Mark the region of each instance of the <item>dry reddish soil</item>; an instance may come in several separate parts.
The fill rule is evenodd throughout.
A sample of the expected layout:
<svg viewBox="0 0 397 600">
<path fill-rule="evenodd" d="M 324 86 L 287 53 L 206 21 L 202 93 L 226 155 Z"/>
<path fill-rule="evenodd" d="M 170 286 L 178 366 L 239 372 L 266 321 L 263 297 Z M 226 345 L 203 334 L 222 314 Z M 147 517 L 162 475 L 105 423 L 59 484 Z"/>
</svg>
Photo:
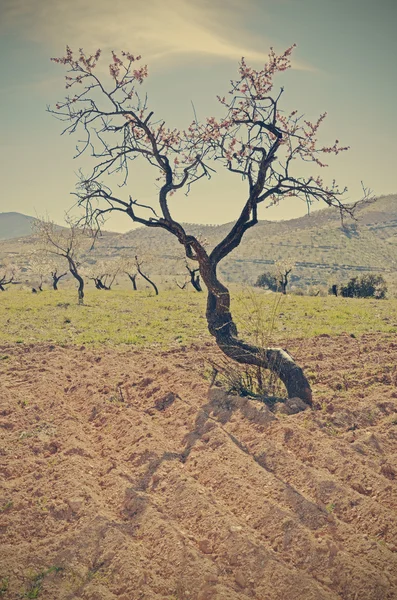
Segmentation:
<svg viewBox="0 0 397 600">
<path fill-rule="evenodd" d="M 216 385 L 209 394 L 209 383 L 203 376 L 203 355 L 216 352 L 212 344 L 167 352 L 47 346 L 0 346 L 1 418 L 3 481 L 0 502 L 1 561 L 0 596 L 6 598 L 41 598 L 47 600 L 225 599 L 296 600 L 385 600 L 397 598 L 397 400 L 396 341 L 390 336 L 373 334 L 357 339 L 344 335 L 288 344 L 303 366 L 314 376 L 315 408 L 294 414 L 273 412 L 257 400 L 228 396 Z"/>
</svg>

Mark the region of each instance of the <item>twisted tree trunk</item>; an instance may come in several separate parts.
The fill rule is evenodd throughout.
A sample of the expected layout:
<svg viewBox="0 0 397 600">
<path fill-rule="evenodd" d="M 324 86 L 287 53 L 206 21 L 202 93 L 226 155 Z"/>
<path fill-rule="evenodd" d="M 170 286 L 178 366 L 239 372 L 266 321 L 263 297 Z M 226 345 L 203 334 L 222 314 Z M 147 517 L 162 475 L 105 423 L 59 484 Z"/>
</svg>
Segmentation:
<svg viewBox="0 0 397 600">
<path fill-rule="evenodd" d="M 216 264 L 210 262 L 209 264 L 200 265 L 200 270 L 202 277 L 208 288 L 208 293 L 206 315 L 209 331 L 215 338 L 217 344 L 224 354 L 239 363 L 253 365 L 268 369 L 277 375 L 285 385 L 289 398 L 298 397 L 304 400 L 307 404 L 312 405 L 312 394 L 310 385 L 303 371 L 286 351 L 280 348 L 261 348 L 247 343 L 239 339 L 237 329 L 230 311 L 230 292 L 218 279 L 216 273 Z"/>
<path fill-rule="evenodd" d="M 75 279 L 77 280 L 78 284 L 78 304 L 83 306 L 84 302 L 84 281 L 83 279 L 78 272 L 78 270 L 76 262 L 69 256 L 67 256 L 67 259 L 69 264 L 69 268 L 70 272 Z"/>
<path fill-rule="evenodd" d="M 198 261 L 200 275 L 208 290 L 206 315 L 209 332 L 214 336 L 217 344 L 223 353 L 239 363 L 253 365 L 268 369 L 277 375 L 285 385 L 289 398 L 297 397 L 312 406 L 312 393 L 310 385 L 302 370 L 288 353 L 281 348 L 261 348 L 247 343 L 239 339 L 237 329 L 230 311 L 230 294 L 228 288 L 220 282 L 217 276 L 217 266 L 222 259 L 238 246 L 246 230 L 257 223 L 256 210 L 250 220 L 251 209 L 248 202 L 241 215 L 227 236 L 208 254 L 202 244 L 192 235 L 187 235 L 182 226 L 170 218 L 165 205 L 164 212 L 168 217 L 158 222 L 144 221 L 146 225 L 153 227 L 162 227 L 174 235 L 184 247 L 187 259 Z"/>
</svg>

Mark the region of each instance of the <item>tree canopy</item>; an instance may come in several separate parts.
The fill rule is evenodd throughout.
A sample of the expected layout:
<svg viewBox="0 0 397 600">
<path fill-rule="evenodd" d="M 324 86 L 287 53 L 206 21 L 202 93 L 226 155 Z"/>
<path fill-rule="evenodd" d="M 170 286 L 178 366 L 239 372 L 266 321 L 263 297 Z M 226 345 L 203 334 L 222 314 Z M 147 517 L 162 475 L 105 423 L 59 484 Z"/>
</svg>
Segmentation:
<svg viewBox="0 0 397 600">
<path fill-rule="evenodd" d="M 230 293 L 217 276 L 217 267 L 220 261 L 239 245 L 245 232 L 257 224 L 259 205 L 275 203 L 288 196 L 307 201 L 320 200 L 345 212 L 353 210 L 343 203 L 345 189 L 340 189 L 335 181 L 327 186 L 320 175 L 301 175 L 298 165 L 299 161 L 309 163 L 321 170 L 326 166 L 325 157 L 348 150 L 337 139 L 329 145 L 323 145 L 317 138 L 326 113 L 311 121 L 297 111 L 285 112 L 282 107 L 283 88 L 275 90 L 275 77 L 289 68 L 294 45 L 278 55 L 271 49 L 266 63 L 261 70 L 252 69 L 243 58 L 239 65 L 237 78 L 231 82 L 229 95 L 218 98 L 224 114 L 221 118 L 209 117 L 201 122 L 196 119 L 184 129 L 169 128 L 162 119 L 156 118 L 146 95 L 139 92 L 149 73 L 141 58 L 128 52 L 112 53 L 107 72 L 100 65 L 101 50 L 90 55 L 81 50 L 75 54 L 68 46 L 64 57 L 51 59 L 67 68 L 66 86 L 71 92 L 50 111 L 67 124 L 63 132 L 78 135 L 77 157 L 90 152 L 95 164 L 91 172 L 80 177 L 76 193 L 78 203 L 84 210 L 84 219 L 91 225 L 100 226 L 107 213 L 120 210 L 134 221 L 149 227 L 165 229 L 176 237 L 184 248 L 187 258 L 198 263 L 201 278 L 208 290 L 207 317 L 209 330 L 225 354 L 239 362 L 264 366 L 276 372 L 286 385 L 289 396 L 298 396 L 311 403 L 310 386 L 302 371 L 285 351 L 278 349 L 260 349 L 239 339 L 230 310 Z M 173 217 L 172 196 L 179 189 L 187 193 L 198 180 L 211 177 L 217 163 L 248 184 L 242 201 L 240 214 L 225 237 L 211 250 Z M 156 207 L 147 205 L 134 196 L 129 177 L 130 168 L 137 159 L 147 161 L 157 174 L 158 200 Z"/>
</svg>

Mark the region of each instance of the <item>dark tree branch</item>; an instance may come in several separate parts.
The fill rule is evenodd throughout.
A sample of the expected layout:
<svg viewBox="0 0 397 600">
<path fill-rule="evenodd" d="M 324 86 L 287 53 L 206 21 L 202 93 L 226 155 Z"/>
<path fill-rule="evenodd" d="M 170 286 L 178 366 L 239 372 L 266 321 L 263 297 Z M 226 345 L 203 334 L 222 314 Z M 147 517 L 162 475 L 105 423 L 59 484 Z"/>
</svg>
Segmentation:
<svg viewBox="0 0 397 600">
<path fill-rule="evenodd" d="M 184 249 L 187 258 L 197 262 L 199 271 L 188 268 L 192 283 L 199 274 L 208 289 L 207 312 L 208 328 L 225 354 L 239 362 L 266 367 L 278 374 L 286 386 L 289 396 L 298 396 L 311 404 L 311 388 L 302 371 L 284 350 L 275 348 L 261 349 L 241 341 L 231 315 L 229 290 L 219 280 L 216 269 L 219 262 L 240 244 L 245 233 L 258 222 L 258 205 L 264 202 L 274 203 L 285 197 L 294 196 L 310 203 L 315 199 L 339 208 L 342 213 L 351 214 L 352 210 L 344 204 L 344 190 L 339 190 L 335 182 L 328 188 L 319 177 L 303 178 L 296 174 L 296 161 L 300 160 L 323 168 L 322 155 L 337 154 L 347 149 L 336 142 L 326 148 L 318 143 L 318 131 L 325 117 L 325 113 L 312 123 L 294 111 L 287 115 L 280 108 L 283 89 L 273 94 L 274 76 L 290 67 L 291 47 L 278 57 L 271 48 L 268 61 L 261 71 L 256 71 L 241 60 L 238 77 L 232 84 L 230 97 L 219 99 L 226 112 L 220 121 L 212 117 L 202 124 L 196 118 L 186 131 L 167 130 L 164 121 L 153 122 L 153 111 L 147 111 L 147 97 L 141 99 L 137 90 L 147 75 L 146 67 L 134 64 L 141 59 L 124 52 L 121 57 L 113 53 L 110 66 L 111 86 L 106 88 L 102 77 L 93 74 L 101 52 L 88 56 L 81 51 L 78 57 L 68 48 L 65 57 L 54 60 L 69 68 L 67 87 L 83 84 L 84 91 L 57 104 L 58 116 L 69 124 L 63 131 L 69 133 L 82 132 L 81 153 L 90 148 L 98 162 L 89 176 L 81 179 L 77 202 L 84 208 L 86 221 L 99 227 L 107 213 L 117 210 L 125 213 L 135 222 L 153 228 L 161 228 L 175 236 Z M 191 185 L 204 178 L 210 179 L 213 170 L 209 161 L 216 161 L 248 183 L 246 196 L 239 216 L 229 232 L 209 254 L 197 238 L 187 233 L 183 225 L 173 218 L 170 201 L 172 194 L 179 190 L 189 192 Z M 159 184 L 158 209 L 123 196 L 122 189 L 129 180 L 129 167 L 136 158 L 144 160 L 157 172 Z M 108 179 L 118 177 L 121 194 L 115 194 L 99 180 L 105 175 Z M 141 264 L 136 257 L 137 271 L 155 287 L 141 269 Z"/>
<path fill-rule="evenodd" d="M 142 276 L 142 278 L 146 280 L 153 288 L 155 292 L 155 295 L 158 295 L 159 293 L 158 289 L 155 283 L 151 280 L 149 276 L 142 271 L 142 266 L 143 262 L 138 259 L 138 256 L 135 256 L 135 262 L 138 273 Z"/>
</svg>

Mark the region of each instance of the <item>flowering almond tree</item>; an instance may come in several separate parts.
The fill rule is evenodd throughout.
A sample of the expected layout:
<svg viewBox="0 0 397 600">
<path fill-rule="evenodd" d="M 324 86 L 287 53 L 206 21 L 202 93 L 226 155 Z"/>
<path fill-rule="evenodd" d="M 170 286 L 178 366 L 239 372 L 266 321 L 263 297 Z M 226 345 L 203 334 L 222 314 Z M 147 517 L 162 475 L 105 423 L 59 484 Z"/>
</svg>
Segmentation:
<svg viewBox="0 0 397 600">
<path fill-rule="evenodd" d="M 293 45 L 280 55 L 270 50 L 268 61 L 260 71 L 255 70 L 241 60 L 237 79 L 232 81 L 229 96 L 219 98 L 224 113 L 222 119 L 212 117 L 201 123 L 196 120 L 185 130 L 170 129 L 163 120 L 156 120 L 145 96 L 138 91 L 148 74 L 147 66 L 141 64 L 141 57 L 126 52 L 112 53 L 108 72 L 99 66 L 101 51 L 89 56 L 82 50 L 74 54 L 68 46 L 65 57 L 51 59 L 67 68 L 66 86 L 72 92 L 51 111 L 67 124 L 64 132 L 79 135 L 78 155 L 89 152 L 96 162 L 90 174 L 82 177 L 77 187 L 78 203 L 85 209 L 85 218 L 91 224 L 100 224 L 107 213 L 120 210 L 134 221 L 149 227 L 164 229 L 176 237 L 184 249 L 187 258 L 197 262 L 201 277 L 208 290 L 207 309 L 206 313 L 209 330 L 224 353 L 238 362 L 267 368 L 277 373 L 286 386 L 289 397 L 299 397 L 311 405 L 312 397 L 309 383 L 302 370 L 287 352 L 279 348 L 258 348 L 239 339 L 230 309 L 230 293 L 217 276 L 217 267 L 220 261 L 239 245 L 245 232 L 257 223 L 258 205 L 276 203 L 284 197 L 291 196 L 311 202 L 314 198 L 344 211 L 343 194 L 334 181 L 329 188 L 319 176 L 301 176 L 295 166 L 298 161 L 311 162 L 316 169 L 325 167 L 324 156 L 345 151 L 337 139 L 330 147 L 318 143 L 318 131 L 327 114 L 325 113 L 312 123 L 296 112 L 284 113 L 281 107 L 282 90 L 274 92 L 274 77 L 289 68 Z M 174 219 L 172 211 L 172 196 L 178 189 L 188 193 L 193 184 L 203 178 L 209 178 L 216 162 L 247 183 L 246 192 L 242 199 L 240 215 L 226 236 L 212 251 L 208 251 L 197 237 L 189 234 L 181 223 Z M 158 205 L 156 209 L 143 204 L 129 193 L 129 170 L 136 159 L 147 161 L 158 175 Z M 117 183 L 111 187 L 115 175 Z"/>
<path fill-rule="evenodd" d="M 52 286 L 55 291 L 58 290 L 58 282 L 67 275 L 67 272 L 61 272 L 59 261 L 49 255 L 49 254 L 39 250 L 30 255 L 29 262 L 29 269 L 37 279 L 39 284 L 37 287 L 42 292 L 42 286 L 45 278 L 51 275 L 52 282 Z"/>
</svg>

